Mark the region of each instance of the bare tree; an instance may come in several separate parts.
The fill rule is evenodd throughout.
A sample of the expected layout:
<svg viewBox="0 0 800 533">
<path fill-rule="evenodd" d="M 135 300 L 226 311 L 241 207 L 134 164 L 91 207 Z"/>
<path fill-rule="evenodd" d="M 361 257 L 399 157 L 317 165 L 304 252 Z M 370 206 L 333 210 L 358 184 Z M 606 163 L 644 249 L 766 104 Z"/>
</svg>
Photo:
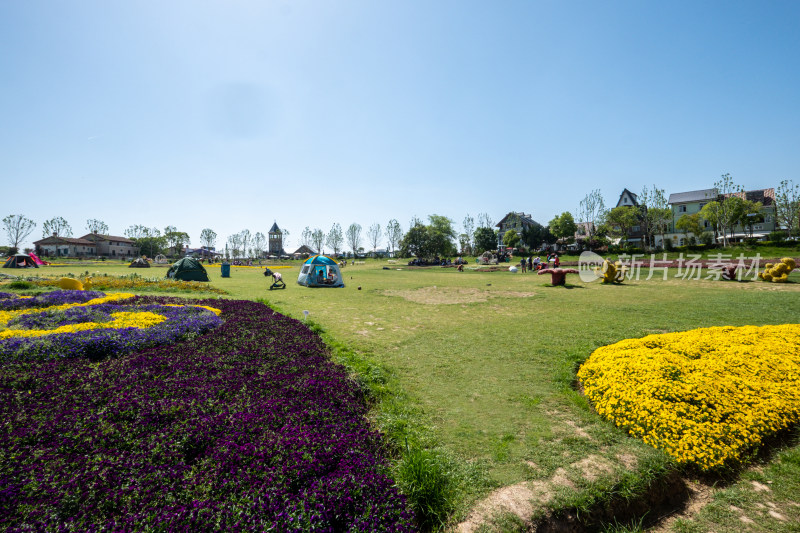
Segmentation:
<svg viewBox="0 0 800 533">
<path fill-rule="evenodd" d="M 353 253 L 353 258 L 358 254 L 358 250 L 361 246 L 361 237 L 362 229 L 361 225 L 356 223 L 352 223 L 346 231 L 346 235 L 347 241 Z"/>
<path fill-rule="evenodd" d="M 88 219 L 86 225 L 86 229 L 91 233 L 102 235 L 108 235 L 109 228 L 107 224 L 101 220 L 95 219 Z"/>
<path fill-rule="evenodd" d="M 584 199 L 580 202 L 578 213 L 579 224 L 584 223 L 586 234 L 589 241 L 593 240 L 597 230 L 603 219 L 606 210 L 602 195 L 599 189 L 595 189 L 590 193 L 586 195 Z"/>
<path fill-rule="evenodd" d="M 474 236 L 475 222 L 471 215 L 467 214 L 464 219 L 462 224 L 463 228 L 463 233 L 459 238 L 461 246 L 462 251 L 467 251 L 468 254 L 472 247 L 472 243 Z"/>
<path fill-rule="evenodd" d="M 313 233 L 309 227 L 305 227 L 301 235 L 301 246 L 312 247 L 313 241 Z"/>
<path fill-rule="evenodd" d="M 55 217 L 49 220 L 48 220 L 43 223 L 43 238 L 53 235 L 60 237 L 72 237 L 72 230 L 70 224 L 62 217 Z"/>
<path fill-rule="evenodd" d="M 215 246 L 217 235 L 211 228 L 206 228 L 201 231 L 200 239 L 202 247 L 203 245 L 207 249 L 213 248 Z"/>
<path fill-rule="evenodd" d="M 726 172 L 714 185 L 718 192 L 720 205 L 719 210 L 719 221 L 722 233 L 723 242 L 723 246 L 727 247 L 728 243 L 727 232 L 739 215 L 738 207 L 741 199 L 735 194 L 741 192 L 742 188 L 734 184 L 733 178 Z"/>
<path fill-rule="evenodd" d="M 251 234 L 249 230 L 245 229 L 239 233 L 239 242 L 243 257 L 247 255 L 247 251 L 251 240 Z"/>
<path fill-rule="evenodd" d="M 150 229 L 143 225 L 136 224 L 128 227 L 124 232 L 125 236 L 129 238 L 134 240 L 149 236 Z"/>
<path fill-rule="evenodd" d="M 326 236 L 324 232 L 320 228 L 315 228 L 312 233 L 312 242 L 314 246 L 316 253 L 321 254 L 323 251 L 323 246 L 325 242 Z"/>
<path fill-rule="evenodd" d="M 343 234 L 341 227 L 338 223 L 334 223 L 326 238 L 326 244 L 331 247 L 334 255 L 338 254 L 342 248 L 343 243 L 344 239 Z"/>
<path fill-rule="evenodd" d="M 19 248 L 20 243 L 27 238 L 36 226 L 36 223 L 20 214 L 18 215 L 10 215 L 4 218 L 3 221 L 4 229 L 8 238 L 8 241 L 15 253 Z"/>
<path fill-rule="evenodd" d="M 380 243 L 382 235 L 382 230 L 380 224 L 374 222 L 369 228 L 367 232 L 367 236 L 368 240 L 372 247 L 374 253 Z"/>
<path fill-rule="evenodd" d="M 388 223 L 386 227 L 386 235 L 389 247 L 391 252 L 394 253 L 403 236 L 403 232 L 401 227 L 399 223 L 396 219 L 391 219 Z"/>
<path fill-rule="evenodd" d="M 482 228 L 487 228 L 491 229 L 494 227 L 494 223 L 491 217 L 486 213 L 480 213 L 477 218 L 477 227 Z"/>
<path fill-rule="evenodd" d="M 793 230 L 797 229 L 800 222 L 800 186 L 788 180 L 782 180 L 776 191 L 775 198 L 775 207 L 776 227 L 781 227 L 786 229 L 790 234 Z"/>
<path fill-rule="evenodd" d="M 252 240 L 252 244 L 254 256 L 260 259 L 267 243 L 267 240 L 264 234 L 260 232 L 256 232 Z"/>
</svg>

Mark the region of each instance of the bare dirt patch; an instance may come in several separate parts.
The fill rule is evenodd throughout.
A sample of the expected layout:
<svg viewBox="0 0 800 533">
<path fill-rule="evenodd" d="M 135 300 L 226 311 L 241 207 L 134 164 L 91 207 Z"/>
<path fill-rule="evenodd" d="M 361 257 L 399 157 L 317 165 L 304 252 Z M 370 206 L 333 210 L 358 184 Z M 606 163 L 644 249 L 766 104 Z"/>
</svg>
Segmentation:
<svg viewBox="0 0 800 533">
<path fill-rule="evenodd" d="M 661 521 L 654 527 L 648 530 L 652 533 L 665 533 L 671 530 L 673 524 L 680 519 L 688 519 L 694 516 L 712 500 L 714 489 L 710 486 L 687 480 L 685 481 L 689 496 L 683 508 Z"/>
<path fill-rule="evenodd" d="M 382 293 L 388 296 L 397 296 L 416 303 L 431 305 L 481 303 L 486 302 L 491 298 L 499 297 L 514 298 L 526 298 L 534 296 L 534 293 L 509 291 L 488 291 L 475 288 L 441 287 L 432 286 L 411 290 L 386 290 Z"/>
</svg>

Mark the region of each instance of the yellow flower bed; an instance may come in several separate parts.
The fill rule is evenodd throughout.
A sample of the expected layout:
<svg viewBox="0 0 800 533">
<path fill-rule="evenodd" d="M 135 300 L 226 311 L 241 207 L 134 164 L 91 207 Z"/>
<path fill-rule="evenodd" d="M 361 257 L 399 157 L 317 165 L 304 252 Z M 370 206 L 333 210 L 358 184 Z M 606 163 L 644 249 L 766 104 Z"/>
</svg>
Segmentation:
<svg viewBox="0 0 800 533">
<path fill-rule="evenodd" d="M 800 324 L 771 326 L 716 327 L 630 339 L 597 349 L 577 373 L 586 394 L 599 414 L 645 442 L 668 453 L 679 463 L 695 465 L 702 470 L 710 470 L 741 461 L 745 453 L 757 446 L 767 437 L 800 421 Z"/>
<path fill-rule="evenodd" d="M 150 312 L 119 312 L 110 314 L 113 320 L 106 322 L 91 322 L 65 325 L 54 329 L 42 330 L 19 330 L 11 329 L 0 332 L 0 340 L 13 337 L 37 337 L 47 335 L 62 333 L 72 333 L 80 331 L 85 331 L 97 329 L 108 329 L 134 327 L 142 329 L 151 327 L 164 321 L 167 317 Z"/>
<path fill-rule="evenodd" d="M 115 293 L 100 298 L 96 298 L 83 303 L 76 303 L 66 304 L 44 308 L 30 308 L 8 311 L 0 311 L 0 327 L 2 327 L 14 318 L 27 313 L 37 313 L 43 311 L 44 309 L 57 311 L 64 310 L 76 307 L 82 307 L 95 305 L 133 298 L 136 294 L 128 293 Z"/>
</svg>

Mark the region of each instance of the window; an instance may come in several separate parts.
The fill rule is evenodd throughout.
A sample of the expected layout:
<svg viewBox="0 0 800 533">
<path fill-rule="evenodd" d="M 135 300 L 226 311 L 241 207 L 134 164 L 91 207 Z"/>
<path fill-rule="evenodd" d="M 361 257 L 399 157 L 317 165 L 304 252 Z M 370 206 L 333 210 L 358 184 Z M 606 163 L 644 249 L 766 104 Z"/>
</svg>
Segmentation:
<svg viewBox="0 0 800 533">
<path fill-rule="evenodd" d="M 686 212 L 687 208 L 686 209 L 686 205 L 681 205 L 679 206 L 678 207 L 678 212 Z"/>
<path fill-rule="evenodd" d="M 640 226 L 638 225 L 634 226 L 631 229 L 632 232 L 639 232 L 640 230 Z"/>
<path fill-rule="evenodd" d="M 707 204 L 703 202 L 704 203 L 700 203 L 698 208 L 701 209 Z"/>
</svg>

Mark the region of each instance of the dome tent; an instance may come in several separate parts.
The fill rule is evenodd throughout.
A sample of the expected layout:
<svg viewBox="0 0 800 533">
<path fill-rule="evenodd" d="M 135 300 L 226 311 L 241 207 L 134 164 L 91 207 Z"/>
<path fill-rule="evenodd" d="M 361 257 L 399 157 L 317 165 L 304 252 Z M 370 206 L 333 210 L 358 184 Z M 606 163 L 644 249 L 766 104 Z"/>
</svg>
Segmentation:
<svg viewBox="0 0 800 533">
<path fill-rule="evenodd" d="M 38 264 L 28 255 L 22 253 L 10 256 L 3 265 L 3 268 L 39 268 Z"/>
<path fill-rule="evenodd" d="M 167 278 L 169 278 L 186 281 L 201 281 L 208 282 L 209 280 L 206 270 L 196 259 L 190 257 L 186 257 L 179 260 L 172 265 L 167 272 Z"/>
<path fill-rule="evenodd" d="M 345 287 L 343 279 L 338 265 L 335 260 L 323 255 L 315 255 L 306 260 L 302 265 L 297 282 L 300 285 L 308 287 Z"/>
</svg>

